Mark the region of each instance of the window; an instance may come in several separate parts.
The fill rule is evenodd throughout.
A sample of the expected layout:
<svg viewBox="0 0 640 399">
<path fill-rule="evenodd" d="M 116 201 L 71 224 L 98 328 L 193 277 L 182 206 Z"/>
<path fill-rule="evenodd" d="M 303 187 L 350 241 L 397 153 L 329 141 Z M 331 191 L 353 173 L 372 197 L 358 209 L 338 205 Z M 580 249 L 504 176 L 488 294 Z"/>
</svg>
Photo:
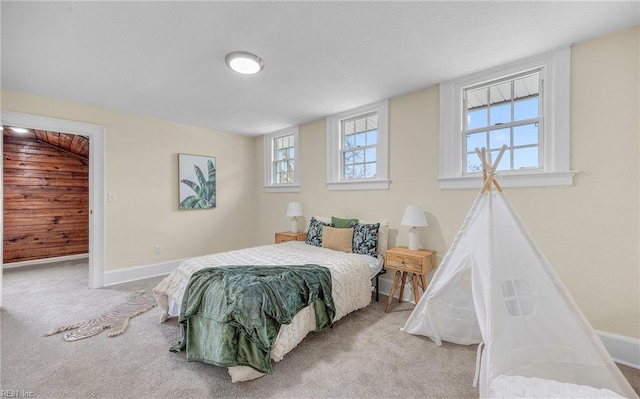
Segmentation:
<svg viewBox="0 0 640 399">
<path fill-rule="evenodd" d="M 572 184 L 574 171 L 569 170 L 570 49 L 566 49 L 555 53 L 512 64 L 450 82 L 441 84 L 440 169 L 440 187 L 444 189 L 481 187 L 481 163 L 475 152 L 475 148 L 487 148 L 495 156 L 504 144 L 508 148 L 497 169 L 503 186 L 510 187 L 555 186 L 568 186 Z"/>
<path fill-rule="evenodd" d="M 330 190 L 388 189 L 389 185 L 388 176 L 388 128 L 387 124 L 388 102 L 387 100 L 335 115 L 327 118 L 327 166 L 328 186 Z"/>
<path fill-rule="evenodd" d="M 487 148 L 494 159 L 502 146 L 506 144 L 507 150 L 497 167 L 498 171 L 510 170 L 537 169 L 541 167 L 538 152 L 541 133 L 541 104 L 539 96 L 540 78 L 540 69 L 513 77 L 513 76 L 489 83 L 464 89 L 463 96 L 463 138 L 466 151 L 463 168 L 464 174 L 482 172 L 482 163 L 475 152 L 475 148 Z"/>
<path fill-rule="evenodd" d="M 265 191 L 270 192 L 299 192 L 299 176 L 297 164 L 299 135 L 298 127 L 294 127 L 270 134 L 264 136 L 264 183 Z"/>
<path fill-rule="evenodd" d="M 342 167 L 342 175 L 344 180 L 377 178 L 377 139 L 378 135 L 377 124 L 377 113 L 371 113 L 369 114 L 342 121 L 341 126 L 341 135 L 342 147 L 341 151 Z"/>
<path fill-rule="evenodd" d="M 535 297 L 532 289 L 528 282 L 524 280 L 510 280 L 502 282 L 502 298 L 510 315 L 514 317 L 522 317 L 532 315 L 536 309 L 535 302 Z"/>
</svg>

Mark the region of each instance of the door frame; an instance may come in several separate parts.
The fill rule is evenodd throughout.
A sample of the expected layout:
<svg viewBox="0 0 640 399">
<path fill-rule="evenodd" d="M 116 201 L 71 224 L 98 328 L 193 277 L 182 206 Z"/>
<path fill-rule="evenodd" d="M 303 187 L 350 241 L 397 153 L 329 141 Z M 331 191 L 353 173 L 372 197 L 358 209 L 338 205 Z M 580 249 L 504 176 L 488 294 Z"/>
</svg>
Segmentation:
<svg viewBox="0 0 640 399">
<path fill-rule="evenodd" d="M 81 122 L 2 110 L 0 116 L 1 125 L 7 125 L 72 134 L 88 136 L 89 140 L 89 250 L 89 288 L 100 288 L 104 286 L 104 225 L 105 157 L 104 134 L 105 130 L 103 126 Z M 2 304 L 2 267 L 0 267 L 0 307 Z M 0 184 L 2 184 L 3 167 L 0 163 Z M 0 194 L 0 210 L 3 205 L 3 196 Z M 0 242 L 4 238 L 0 230 Z M 0 143 L 0 150 L 2 150 L 2 143 Z M 0 260 L 2 253 L 0 249 Z"/>
</svg>

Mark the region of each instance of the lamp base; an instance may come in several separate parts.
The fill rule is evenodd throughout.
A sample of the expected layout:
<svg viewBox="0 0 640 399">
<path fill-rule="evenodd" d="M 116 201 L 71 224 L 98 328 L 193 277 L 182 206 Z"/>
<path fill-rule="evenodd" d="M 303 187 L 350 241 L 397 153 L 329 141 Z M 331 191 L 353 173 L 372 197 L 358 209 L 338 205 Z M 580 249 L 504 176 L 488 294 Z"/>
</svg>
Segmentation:
<svg viewBox="0 0 640 399">
<path fill-rule="evenodd" d="M 409 231 L 409 242 L 408 249 L 414 251 L 419 249 L 419 235 L 418 230 L 414 227 L 412 227 Z"/>
<path fill-rule="evenodd" d="M 291 232 L 293 233 L 297 233 L 298 231 L 298 226 L 297 219 L 296 217 L 292 217 L 291 222 Z"/>
</svg>

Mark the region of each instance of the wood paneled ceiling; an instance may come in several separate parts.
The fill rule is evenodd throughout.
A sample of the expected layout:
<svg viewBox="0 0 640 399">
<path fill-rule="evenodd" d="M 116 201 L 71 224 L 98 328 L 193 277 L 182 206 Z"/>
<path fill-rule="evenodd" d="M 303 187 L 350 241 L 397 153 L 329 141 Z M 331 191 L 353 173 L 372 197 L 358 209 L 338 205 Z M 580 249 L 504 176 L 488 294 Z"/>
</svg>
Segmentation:
<svg viewBox="0 0 640 399">
<path fill-rule="evenodd" d="M 27 133 L 19 133 L 14 131 L 8 126 L 4 126 L 4 135 L 7 136 L 21 138 L 29 138 L 43 142 L 59 148 L 81 157 L 85 159 L 89 159 L 89 138 L 84 136 L 36 129 L 27 129 Z"/>
</svg>

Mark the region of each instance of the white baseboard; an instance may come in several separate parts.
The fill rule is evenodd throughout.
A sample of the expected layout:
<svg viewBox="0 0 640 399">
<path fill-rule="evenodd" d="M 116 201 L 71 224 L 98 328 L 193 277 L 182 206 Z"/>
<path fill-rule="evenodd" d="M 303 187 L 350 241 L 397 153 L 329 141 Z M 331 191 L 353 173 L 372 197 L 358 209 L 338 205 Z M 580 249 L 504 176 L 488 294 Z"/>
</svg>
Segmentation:
<svg viewBox="0 0 640 399">
<path fill-rule="evenodd" d="M 388 296 L 391 290 L 394 274 L 395 276 L 395 271 L 391 270 L 388 270 L 385 278 L 379 277 L 379 292 L 383 294 Z M 415 304 L 411 281 L 408 279 L 403 295 L 403 301 L 413 303 Z M 399 286 L 394 295 L 394 298 L 398 299 L 399 293 Z M 422 290 L 420 290 L 420 297 L 422 294 Z"/>
<path fill-rule="evenodd" d="M 172 261 L 129 268 L 110 271 L 106 271 L 104 274 L 104 285 L 108 286 L 144 279 L 168 274 L 176 268 L 182 260 L 176 260 Z"/>
<path fill-rule="evenodd" d="M 640 369 L 640 339 L 610 333 L 596 330 L 603 344 L 615 362 L 637 369 Z"/>
<path fill-rule="evenodd" d="M 48 263 L 66 261 L 88 258 L 90 254 L 85 254 L 72 255 L 57 257 L 41 259 L 25 261 L 9 263 L 10 264 L 4 264 L 1 266 L 5 269 L 21 267 Z"/>
<path fill-rule="evenodd" d="M 640 369 L 640 339 L 634 338 L 596 330 L 597 333 L 606 349 L 612 358 L 617 363 L 622 364 L 636 369 Z M 379 292 L 388 296 L 390 292 L 393 281 L 387 278 L 393 277 L 393 270 L 391 274 L 388 272 L 385 279 L 379 278 Z M 407 284 L 403 297 L 403 301 L 407 302 L 414 303 L 414 296 L 409 284 Z M 393 297 L 397 299 L 399 294 L 399 288 Z M 420 295 L 423 295 L 421 290 Z"/>
</svg>

